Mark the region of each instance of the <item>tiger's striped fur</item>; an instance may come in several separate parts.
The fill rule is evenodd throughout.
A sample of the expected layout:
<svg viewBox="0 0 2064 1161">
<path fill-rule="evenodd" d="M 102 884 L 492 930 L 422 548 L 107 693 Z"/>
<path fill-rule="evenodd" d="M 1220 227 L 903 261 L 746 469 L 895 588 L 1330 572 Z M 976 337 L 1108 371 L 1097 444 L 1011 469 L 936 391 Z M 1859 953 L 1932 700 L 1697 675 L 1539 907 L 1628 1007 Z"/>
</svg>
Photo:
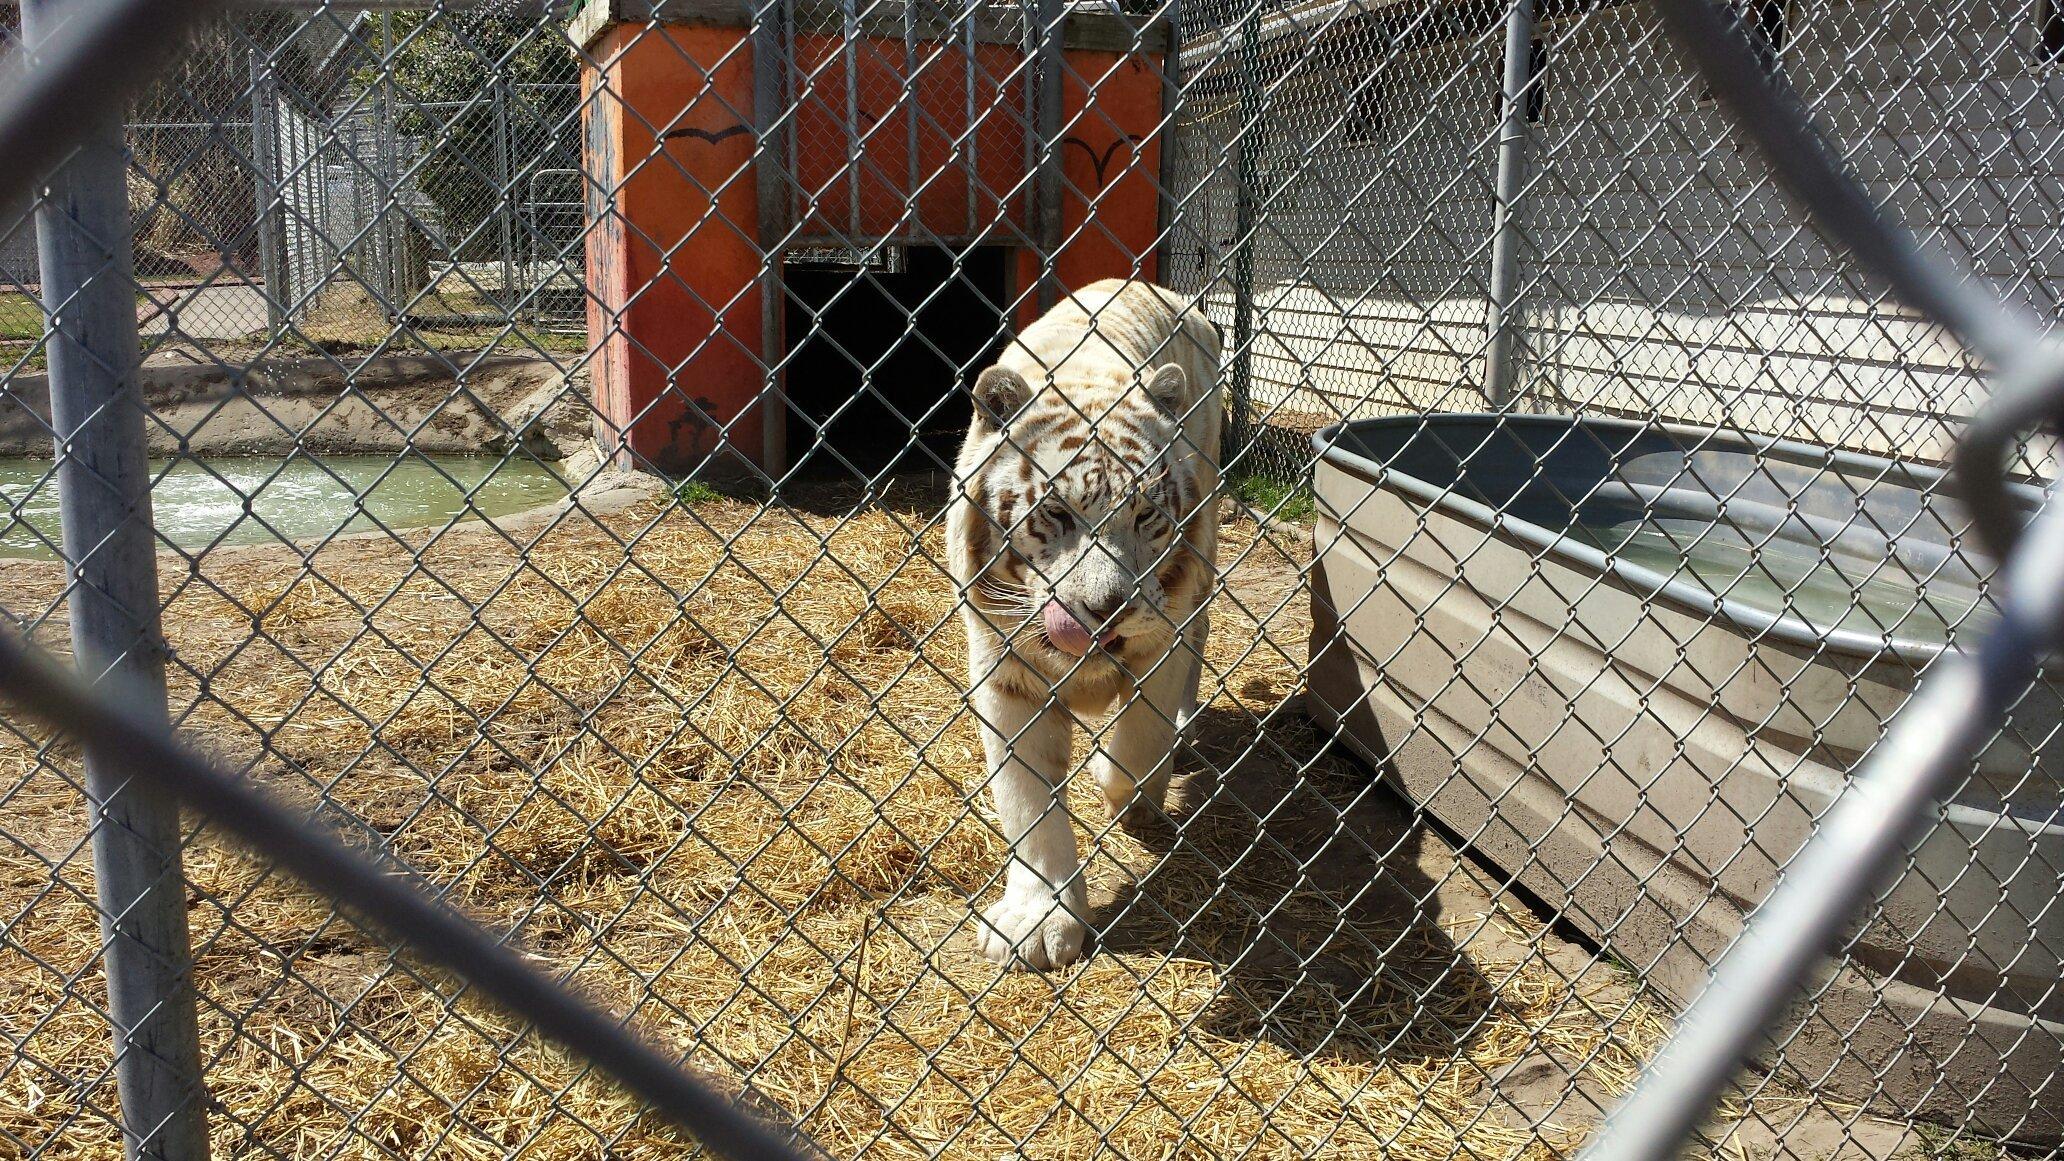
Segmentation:
<svg viewBox="0 0 2064 1161">
<path fill-rule="evenodd" d="M 976 416 L 961 450 L 948 534 L 950 565 L 962 588 L 974 708 L 981 722 L 993 801 L 1012 848 L 1004 897 L 983 916 L 982 950 L 997 961 L 1040 970 L 1078 958 L 1086 936 L 1086 902 L 1074 832 L 1060 804 L 1075 714 L 1116 713 L 1088 763 L 1114 815 L 1129 822 L 1157 812 L 1164 799 L 1179 727 L 1194 713 L 1215 568 L 1220 411 L 1217 328 L 1175 294 L 1150 284 L 1107 280 L 1076 291 L 1021 334 L 976 384 Z"/>
</svg>

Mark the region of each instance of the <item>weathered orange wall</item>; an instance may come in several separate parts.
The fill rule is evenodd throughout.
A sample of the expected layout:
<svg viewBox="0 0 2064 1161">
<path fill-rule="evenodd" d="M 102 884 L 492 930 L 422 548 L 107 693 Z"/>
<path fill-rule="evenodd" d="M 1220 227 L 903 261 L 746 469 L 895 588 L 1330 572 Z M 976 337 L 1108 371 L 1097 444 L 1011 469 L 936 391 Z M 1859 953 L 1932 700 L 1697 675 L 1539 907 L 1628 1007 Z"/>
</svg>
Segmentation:
<svg viewBox="0 0 2064 1161">
<path fill-rule="evenodd" d="M 850 54 L 862 156 L 858 167 L 848 163 L 847 55 L 842 38 L 802 34 L 795 39 L 798 69 L 810 82 L 796 97 L 797 179 L 804 192 L 816 201 L 816 212 L 803 221 L 804 231 L 867 238 L 912 233 L 920 219 L 937 235 L 959 235 L 1003 222 L 995 242 L 1021 242 L 1028 196 L 1021 179 L 1025 163 L 1025 108 L 1020 51 L 1014 46 L 981 43 L 975 46 L 974 135 L 969 139 L 966 51 L 957 45 L 920 44 L 912 83 L 900 40 L 863 38 Z M 910 170 L 910 119 L 902 102 L 907 90 L 918 95 L 916 174 Z M 975 217 L 969 222 L 969 157 L 975 165 Z M 861 207 L 857 222 L 852 212 L 856 183 Z M 956 139 L 968 140 L 957 152 Z"/>
<path fill-rule="evenodd" d="M 586 76 L 586 165 L 592 178 L 587 258 L 598 434 L 624 465 L 671 474 L 736 471 L 761 459 L 761 328 L 751 46 L 742 29 L 638 24 L 612 27 L 592 46 Z M 853 48 L 861 147 L 858 170 L 849 163 L 844 48 L 837 38 L 805 35 L 797 38 L 798 65 L 810 82 L 796 97 L 797 180 L 817 204 L 803 232 L 853 236 L 853 173 L 859 185 L 858 236 L 965 236 L 988 227 L 990 244 L 1026 244 L 1030 181 L 1025 175 L 1024 87 L 1015 46 L 978 44 L 974 165 L 954 141 L 967 131 L 966 57 L 959 45 L 922 45 L 912 77 L 899 39 L 864 40 Z M 1154 277 L 1161 94 L 1160 70 L 1148 61 L 1109 52 L 1067 51 L 1075 73 L 1064 90 L 1063 238 L 1075 234 L 1092 211 L 1100 221 L 1065 244 L 1056 265 L 1063 285 L 1077 286 L 1108 276 Z M 1030 292 L 1040 264 L 1027 249 L 1020 256 L 1021 323 L 1035 315 Z M 911 176 L 909 124 L 899 103 L 913 90 L 920 104 L 915 181 Z M 1085 80 L 1096 83 L 1096 107 L 1078 119 L 1090 96 Z M 970 170 L 976 183 L 973 220 L 968 205 Z"/>
<path fill-rule="evenodd" d="M 596 179 L 615 192 L 617 223 L 592 235 L 587 266 L 599 299 L 589 311 L 601 349 L 594 386 L 605 440 L 624 439 L 624 464 L 674 475 L 723 466 L 710 460 L 724 450 L 757 461 L 762 443 L 756 402 L 765 378 L 760 365 L 761 322 L 756 282 L 760 264 L 752 167 L 753 133 L 739 121 L 752 112 L 752 55 L 737 29 L 624 25 L 610 30 L 596 48 L 603 99 L 590 104 L 588 164 Z"/>
<path fill-rule="evenodd" d="M 1105 52 L 1068 50 L 1069 69 L 1064 71 L 1060 249 L 1053 264 L 1061 287 L 1076 288 L 1107 277 L 1135 277 L 1152 281 L 1159 275 L 1154 246 L 1158 238 L 1160 153 L 1163 98 L 1161 69 L 1149 60 Z M 1038 253 L 1026 248 L 1018 256 L 1018 285 L 1023 292 L 1036 286 L 1041 266 Z M 1018 326 L 1028 325 L 1040 314 L 1036 296 L 1026 293 L 1017 310 Z M 1093 212 L 1097 222 L 1086 226 Z M 1089 105 L 1093 85 L 1095 105 Z"/>
</svg>

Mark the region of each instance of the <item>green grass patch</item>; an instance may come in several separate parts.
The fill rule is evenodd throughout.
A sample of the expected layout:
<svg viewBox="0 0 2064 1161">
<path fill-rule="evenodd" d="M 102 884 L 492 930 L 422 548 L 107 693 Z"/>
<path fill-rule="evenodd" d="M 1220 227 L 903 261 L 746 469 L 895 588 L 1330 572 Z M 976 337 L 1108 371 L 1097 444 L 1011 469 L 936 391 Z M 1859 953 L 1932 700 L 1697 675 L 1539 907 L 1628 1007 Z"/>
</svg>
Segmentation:
<svg viewBox="0 0 2064 1161">
<path fill-rule="evenodd" d="M 30 295 L 18 292 L 0 292 L 0 341 L 32 341 L 42 337 L 44 317 L 40 304 Z"/>
<path fill-rule="evenodd" d="M 720 501 L 726 498 L 723 492 L 703 481 L 691 479 L 679 482 L 673 489 L 674 498 L 680 503 L 692 506 Z"/>
<path fill-rule="evenodd" d="M 1249 508 L 1277 520 L 1298 524 L 1307 524 L 1313 519 L 1316 509 L 1315 499 L 1309 487 L 1302 483 L 1291 483 L 1256 475 L 1237 477 L 1231 481 L 1234 495 Z"/>
</svg>

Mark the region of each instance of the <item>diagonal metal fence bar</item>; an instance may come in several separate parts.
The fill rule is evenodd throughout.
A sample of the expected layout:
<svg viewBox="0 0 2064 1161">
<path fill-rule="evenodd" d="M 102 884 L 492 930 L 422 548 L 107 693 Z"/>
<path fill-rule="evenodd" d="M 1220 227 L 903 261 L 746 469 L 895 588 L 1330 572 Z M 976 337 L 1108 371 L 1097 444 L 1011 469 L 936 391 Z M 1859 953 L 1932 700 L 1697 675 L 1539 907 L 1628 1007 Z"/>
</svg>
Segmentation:
<svg viewBox="0 0 2064 1161">
<path fill-rule="evenodd" d="M 2016 700 L 2025 693 L 2041 659 L 2064 647 L 2064 616 L 2054 579 L 2064 567 L 2064 514 L 2052 509 L 2037 520 L 2003 570 L 2004 606 L 2000 624 L 1968 654 L 1940 666 L 1892 723 L 1879 752 L 1821 821 L 1814 838 L 1789 864 L 1783 880 L 1718 964 L 1712 981 L 1679 1019 L 1676 1030 L 1625 1102 L 1613 1112 L 1583 1156 L 1601 1161 L 1663 1161 L 1695 1149 L 1700 1129 L 1748 1060 L 1854 925 L 1867 900 L 1891 880 L 1900 855 L 1933 824 L 1939 807 Z M 2052 390 L 2064 390 L 2064 361 L 2045 361 L 2041 369 Z"/>
<path fill-rule="evenodd" d="M 1736 146 L 1728 111 L 1769 94 L 1700 73 L 1649 3 L 1198 0 L 614 0 L 265 2 L 213 19 L 127 111 L 122 203 L 135 257 L 104 306 L 136 317 L 152 515 L 153 595 L 176 737 L 285 812 L 390 866 L 772 1124 L 837 1156 L 1541 1159 L 1581 1152 L 1774 883 L 1827 875 L 1802 850 L 1871 758 L 1893 759 L 1997 616 L 2025 625 L 2020 574 L 1993 569 L 2056 473 L 2042 358 L 2022 359 L 2064 296 L 2064 16 L 2038 0 L 1741 0 L 1728 10 L 1819 135 L 1779 106 L 1747 118 L 1792 176 Z M 2064 821 L 2054 779 L 2064 687 L 2046 663 L 1825 973 L 1767 1037 L 1695 1147 L 1754 1158 L 2048 1156 L 2064 1136 Z M 196 812 L 177 839 L 214 1150 L 339 1161 L 404 1156 L 675 1157 L 683 1138 L 601 1073 L 238 850 Z M 72 737 L 0 717 L 0 1153 L 56 1161 L 113 1155 L 133 1117 L 114 1053 L 86 771 Z M 44 270 L 0 220 L 0 608 L 54 654 L 86 588 L 65 568 Z M 1084 633 L 1105 604 L 1049 619 L 1039 602 L 1077 573 L 1038 549 L 1081 534 L 1139 580 L 1058 690 L 1021 690 L 967 645 Z M 1057 391 L 1114 339 L 1156 406 L 1079 397 L 1018 415 L 992 364 Z M 1207 396 L 1170 450 L 1217 455 L 1211 488 L 1125 462 L 1166 415 L 1169 361 Z M 1078 350 L 1019 362 L 1013 345 L 1049 305 L 1075 320 Z M 1156 299 L 1221 360 L 1140 345 Z M 993 433 L 997 473 L 967 476 L 954 453 Z M 1110 455 L 1107 496 L 1054 480 Z"/>
<path fill-rule="evenodd" d="M 258 855 L 289 873 L 410 953 L 453 974 L 548 1038 L 580 1054 L 650 1108 L 726 1158 L 736 1161 L 796 1161 L 805 1155 L 778 1134 L 669 1060 L 626 1027 L 527 963 L 519 952 L 431 898 L 403 867 L 375 864 L 237 778 L 213 767 L 176 742 L 149 714 L 155 695 L 116 678 L 96 693 L 11 632 L 0 633 L 0 692 L 52 728 L 89 738 L 129 776 L 193 808 Z"/>
<path fill-rule="evenodd" d="M 2021 536 L 2022 512 L 2005 499 L 2001 437 L 2018 435 L 2032 419 L 2064 421 L 2064 356 L 1973 281 L 1884 222 L 1868 197 L 1843 174 L 1797 104 L 1775 84 L 1734 21 L 1703 0 L 1655 0 L 1676 45 L 1699 66 L 1741 131 L 1756 141 L 1774 173 L 1820 225 L 1906 301 L 1952 330 L 1995 365 L 1996 402 L 1981 410 L 1973 425 L 1994 434 L 1960 447 L 1959 476 L 1973 519 L 2003 558 L 2001 619 L 1965 652 L 1946 659 L 1894 719 L 1874 756 L 1819 822 L 1814 837 L 1786 868 L 1783 879 L 1715 968 L 1713 979 L 1680 1018 L 1676 1032 L 1583 1154 L 1598 1161 L 1658 1161 L 1683 1154 L 1749 1058 L 1855 923 L 1866 902 L 1893 879 L 1900 855 L 1936 821 L 1936 813 L 2046 660 L 2064 648 L 2064 611 L 2056 578 L 2064 573 L 2064 510 L 2052 506 Z"/>
</svg>

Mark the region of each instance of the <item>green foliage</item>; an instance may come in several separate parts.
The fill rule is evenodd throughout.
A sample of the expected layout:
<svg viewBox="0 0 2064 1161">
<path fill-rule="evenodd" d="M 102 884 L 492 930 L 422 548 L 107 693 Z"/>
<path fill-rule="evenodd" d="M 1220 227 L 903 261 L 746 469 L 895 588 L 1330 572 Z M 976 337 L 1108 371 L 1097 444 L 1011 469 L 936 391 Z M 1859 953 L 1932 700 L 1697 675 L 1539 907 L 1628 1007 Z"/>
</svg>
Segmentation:
<svg viewBox="0 0 2064 1161">
<path fill-rule="evenodd" d="M 1232 479 L 1233 494 L 1249 508 L 1262 515 L 1276 520 L 1297 524 L 1309 523 L 1315 515 L 1315 499 L 1308 486 L 1302 483 L 1289 483 L 1259 475 L 1246 475 Z"/>
<path fill-rule="evenodd" d="M 545 143 L 578 139 L 571 118 L 578 99 L 566 86 L 579 82 L 578 65 L 557 22 L 524 14 L 514 6 L 489 5 L 473 9 L 387 14 L 384 27 L 388 80 L 376 58 L 357 74 L 357 85 L 376 99 L 391 90 L 399 133 L 422 140 L 426 155 L 414 178 L 418 187 L 436 207 L 456 259 L 476 259 L 498 251 L 498 232 L 485 228 L 505 196 L 500 184 L 538 165 L 559 165 L 566 159 L 538 156 Z M 513 175 L 496 172 L 505 148 L 496 140 L 506 124 L 512 140 L 505 153 Z"/>
<path fill-rule="evenodd" d="M 690 479 L 678 483 L 674 488 L 674 496 L 677 501 L 686 505 L 697 505 L 720 501 L 725 498 L 723 493 L 703 481 Z"/>
</svg>

